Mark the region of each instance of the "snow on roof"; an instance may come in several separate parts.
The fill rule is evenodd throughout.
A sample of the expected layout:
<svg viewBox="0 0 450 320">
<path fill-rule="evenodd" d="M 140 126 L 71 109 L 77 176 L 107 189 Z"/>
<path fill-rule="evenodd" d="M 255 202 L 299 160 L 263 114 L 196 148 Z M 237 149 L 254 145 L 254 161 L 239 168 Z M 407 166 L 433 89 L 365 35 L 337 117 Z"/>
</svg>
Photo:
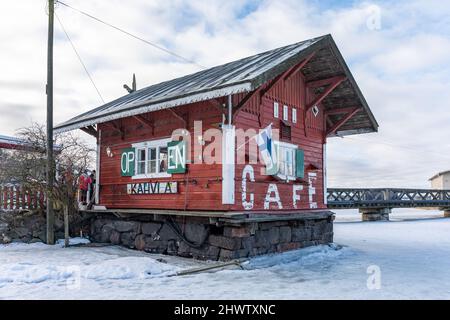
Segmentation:
<svg viewBox="0 0 450 320">
<path fill-rule="evenodd" d="M 55 127 L 55 132 L 63 132 L 90 126 L 96 124 L 145 113 L 196 102 L 208 100 L 233 94 L 252 91 L 291 67 L 297 64 L 309 54 L 324 48 L 331 49 L 331 53 L 325 59 L 335 59 L 331 64 L 326 64 L 331 72 L 337 72 L 346 73 L 350 83 L 351 99 L 352 105 L 360 105 L 367 113 L 357 126 L 352 126 L 343 129 L 356 129 L 356 132 L 372 132 L 377 130 L 378 125 L 337 48 L 330 34 L 268 51 L 212 68 L 144 88 L 124 96 L 73 118 Z M 323 70 L 323 61 L 317 61 L 318 68 Z"/>
<path fill-rule="evenodd" d="M 20 147 L 24 145 L 25 143 L 23 140 L 15 137 L 0 135 L 0 148 L 9 148 Z"/>
</svg>

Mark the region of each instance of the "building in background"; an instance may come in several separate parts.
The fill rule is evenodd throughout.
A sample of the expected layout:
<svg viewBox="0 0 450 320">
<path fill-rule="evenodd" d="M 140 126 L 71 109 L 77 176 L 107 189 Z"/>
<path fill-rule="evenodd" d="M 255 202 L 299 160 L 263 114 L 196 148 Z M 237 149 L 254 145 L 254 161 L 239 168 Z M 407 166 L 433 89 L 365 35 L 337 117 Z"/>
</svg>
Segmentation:
<svg viewBox="0 0 450 320">
<path fill-rule="evenodd" d="M 450 170 L 446 171 L 444 171 L 439 173 L 435 175 L 431 178 L 429 180 L 431 183 L 431 188 L 433 189 L 450 190 Z"/>
</svg>

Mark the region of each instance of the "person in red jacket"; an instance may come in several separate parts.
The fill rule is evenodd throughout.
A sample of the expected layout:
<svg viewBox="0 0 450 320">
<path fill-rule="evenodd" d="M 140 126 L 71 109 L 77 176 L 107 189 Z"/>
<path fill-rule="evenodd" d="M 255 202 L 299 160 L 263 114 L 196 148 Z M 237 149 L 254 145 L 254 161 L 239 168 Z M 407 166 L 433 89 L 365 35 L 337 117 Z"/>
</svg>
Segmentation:
<svg viewBox="0 0 450 320">
<path fill-rule="evenodd" d="M 92 180 L 88 174 L 86 169 L 83 174 L 79 177 L 79 188 L 81 196 L 80 202 L 81 201 L 83 205 L 86 205 L 87 199 L 87 194 L 89 186 L 92 182 Z"/>
</svg>

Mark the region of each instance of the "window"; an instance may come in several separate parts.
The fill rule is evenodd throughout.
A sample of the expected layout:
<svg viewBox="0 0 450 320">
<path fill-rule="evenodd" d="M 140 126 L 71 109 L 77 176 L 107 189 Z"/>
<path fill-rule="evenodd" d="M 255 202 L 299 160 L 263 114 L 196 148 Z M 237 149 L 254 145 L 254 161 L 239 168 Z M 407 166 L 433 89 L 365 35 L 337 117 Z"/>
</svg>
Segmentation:
<svg viewBox="0 0 450 320">
<path fill-rule="evenodd" d="M 149 158 L 148 163 L 147 173 L 157 173 L 157 148 L 149 148 L 148 151 Z"/>
<path fill-rule="evenodd" d="M 283 107 L 283 119 L 284 121 L 288 121 L 288 107 L 289 106 L 285 105 Z"/>
<path fill-rule="evenodd" d="M 299 148 L 295 145 L 278 141 L 274 141 L 278 151 L 278 160 L 277 158 L 278 166 L 278 170 L 277 177 L 283 180 L 289 181 L 290 180 L 296 180 L 296 150 Z"/>
<path fill-rule="evenodd" d="M 137 152 L 137 174 L 145 174 L 146 157 L 146 153 L 145 149 L 138 149 Z"/>
<path fill-rule="evenodd" d="M 159 140 L 146 142 L 135 144 L 132 146 L 136 148 L 136 167 L 137 169 L 135 175 L 132 177 L 135 179 L 147 178 L 170 177 L 171 175 L 167 173 L 168 155 L 167 145 L 172 139 L 163 139 Z"/>
<path fill-rule="evenodd" d="M 298 109 L 294 108 L 292 110 L 292 121 L 293 123 L 297 123 L 297 110 Z"/>
<path fill-rule="evenodd" d="M 291 140 L 291 126 L 287 123 L 283 121 L 280 121 L 280 138 L 283 140 Z"/>
<path fill-rule="evenodd" d="M 274 102 L 274 117 L 277 118 L 279 117 L 279 106 L 278 102 Z"/>
</svg>

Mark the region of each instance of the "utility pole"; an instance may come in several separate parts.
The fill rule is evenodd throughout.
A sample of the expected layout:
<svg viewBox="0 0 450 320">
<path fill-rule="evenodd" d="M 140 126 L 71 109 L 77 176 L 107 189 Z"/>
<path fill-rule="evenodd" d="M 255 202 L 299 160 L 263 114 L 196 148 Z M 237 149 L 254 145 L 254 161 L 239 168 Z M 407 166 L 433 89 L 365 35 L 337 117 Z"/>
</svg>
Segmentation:
<svg viewBox="0 0 450 320">
<path fill-rule="evenodd" d="M 54 217 L 52 193 L 55 174 L 53 151 L 53 55 L 54 21 L 54 0 L 48 0 L 48 13 L 49 17 L 48 30 L 48 44 L 47 67 L 47 84 L 46 88 L 47 98 L 47 164 L 46 168 L 47 188 L 46 219 L 47 227 L 46 225 L 47 244 L 55 244 L 54 233 Z"/>
</svg>

